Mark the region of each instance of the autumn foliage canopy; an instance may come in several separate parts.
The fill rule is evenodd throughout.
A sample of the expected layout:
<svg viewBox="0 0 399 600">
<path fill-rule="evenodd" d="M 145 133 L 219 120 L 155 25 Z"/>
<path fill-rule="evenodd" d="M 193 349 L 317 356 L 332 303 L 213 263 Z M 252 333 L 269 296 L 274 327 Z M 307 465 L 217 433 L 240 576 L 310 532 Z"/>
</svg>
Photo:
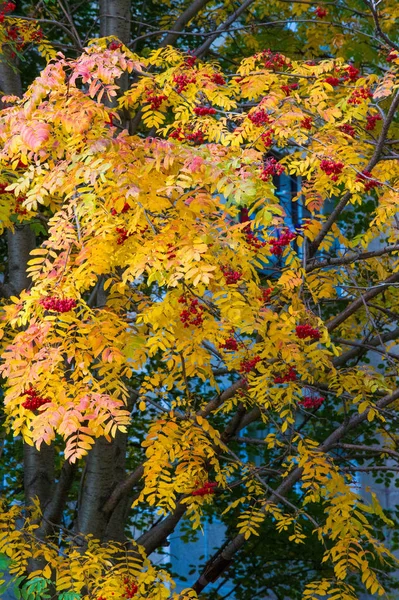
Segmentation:
<svg viewBox="0 0 399 600">
<path fill-rule="evenodd" d="M 5 427 L 41 452 L 54 443 L 69 465 L 79 465 L 101 440 L 112 445 L 140 419 L 142 453 L 132 511 L 151 511 L 165 522 L 178 513 L 198 529 L 213 502 L 236 516 L 237 528 L 221 554 L 215 555 L 197 583 L 173 597 L 190 598 L 202 591 L 269 522 L 277 531 L 288 532 L 292 546 L 307 545 L 311 536 L 319 540 L 325 572 L 304 584 L 303 599 L 356 599 L 355 578 L 372 594 L 385 594 L 377 572 L 396 560 L 372 528 L 377 519 L 390 526 L 375 494 L 363 497 L 336 449 L 362 435 L 382 436 L 380 456 L 395 450 L 389 422 L 399 394 L 390 315 L 397 305 L 399 272 L 396 218 L 399 181 L 399 162 L 389 143 L 399 133 L 394 114 L 399 103 L 399 54 L 387 49 L 383 73 L 363 72 L 343 59 L 299 60 L 266 49 L 244 59 L 233 72 L 223 72 L 217 62 L 204 61 L 170 46 L 139 56 L 113 37 L 92 40 L 78 58 L 67 58 L 43 42 L 47 65 L 21 98 L 6 95 L 0 115 L 0 219 L 5 230 L 37 220 L 45 224 L 46 231 L 27 264 L 32 285 L 2 303 L 1 324 Z M 102 533 L 57 534 L 37 535 L 43 506 L 21 514 L 20 506 L 5 504 L 0 521 L 0 550 L 11 559 L 11 572 L 22 579 L 31 570 L 26 584 L 56 590 L 58 597 L 79 599 L 164 598 L 174 595 L 170 573 L 150 562 L 151 544 L 104 539 Z M 262 424 L 262 466 L 243 453 L 239 432 L 255 423 Z M 303 216 L 294 222 L 278 190 L 283 177 L 297 183 L 290 202 Z M 140 111 L 143 132 L 129 132 L 125 118 Z M 382 365 L 360 360 L 371 349 L 379 348 Z M 132 82 L 125 91 L 118 88 L 126 72 Z"/>
</svg>

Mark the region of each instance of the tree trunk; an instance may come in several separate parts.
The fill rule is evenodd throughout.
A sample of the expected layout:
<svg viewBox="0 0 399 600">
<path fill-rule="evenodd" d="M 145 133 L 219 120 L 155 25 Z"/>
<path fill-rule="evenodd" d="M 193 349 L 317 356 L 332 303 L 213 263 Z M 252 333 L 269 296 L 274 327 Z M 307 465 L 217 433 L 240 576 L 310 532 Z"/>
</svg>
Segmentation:
<svg viewBox="0 0 399 600">
<path fill-rule="evenodd" d="M 80 533 L 93 535 L 100 540 L 110 539 L 120 541 L 125 540 L 124 531 L 127 498 L 123 496 L 111 513 L 106 513 L 102 510 L 116 486 L 124 480 L 127 445 L 127 434 L 118 433 L 115 439 L 108 443 L 104 438 L 98 439 L 87 457 L 80 488 L 78 512 L 75 528 Z M 100 36 L 114 36 L 127 45 L 130 40 L 130 14 L 131 4 L 130 0 L 100 0 Z M 118 83 L 122 91 L 128 88 L 128 76 L 126 73 Z M 106 303 L 106 297 L 101 289 L 96 300 L 102 305 Z"/>
</svg>

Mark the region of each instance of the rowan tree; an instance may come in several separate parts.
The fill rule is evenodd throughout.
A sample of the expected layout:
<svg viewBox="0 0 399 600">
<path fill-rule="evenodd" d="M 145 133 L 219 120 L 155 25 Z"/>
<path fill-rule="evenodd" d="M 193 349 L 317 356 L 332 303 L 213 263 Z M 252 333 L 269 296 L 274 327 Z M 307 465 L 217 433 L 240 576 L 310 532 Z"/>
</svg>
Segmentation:
<svg viewBox="0 0 399 600">
<path fill-rule="evenodd" d="M 37 598 L 84 599 L 194 597 L 209 593 L 210 584 L 231 578 L 238 598 L 287 593 L 286 569 L 294 575 L 290 598 L 354 599 L 362 589 L 379 596 L 394 586 L 387 575 L 396 565 L 393 546 L 382 539 L 396 516 L 385 514 L 375 493 L 363 494 L 353 478 L 365 469 L 389 484 L 395 472 L 398 384 L 396 307 L 399 281 L 396 209 L 398 193 L 397 126 L 399 52 L 393 24 L 398 6 L 348 3 L 243 2 L 240 8 L 208 2 L 177 3 L 170 18 L 164 5 L 143 7 L 156 25 L 135 18 L 138 8 L 126 0 L 100 3 L 100 30 L 95 38 L 95 7 L 47 1 L 30 13 L 31 4 L 3 3 L 0 15 L 3 52 L 0 68 L 3 107 L 0 116 L 0 214 L 7 241 L 7 278 L 1 285 L 2 376 L 4 380 L 4 450 L 8 465 L 15 465 L 20 441 L 24 443 L 24 504 L 10 501 L 20 482 L 19 472 L 5 474 L 7 490 L 1 522 L 0 551 L 23 596 Z M 227 538 L 184 591 L 174 594 L 171 573 L 150 561 L 180 523 L 183 536 L 198 528 L 212 515 L 226 523 Z M 34 81 L 22 62 L 40 52 L 46 64 Z M 285 176 L 296 185 L 289 206 L 279 196 L 279 181 Z M 283 545 L 290 562 L 283 573 L 277 562 Z M 258 579 L 245 584 L 249 556 Z M 346 30 L 358 35 L 359 45 L 351 52 Z M 364 37 L 371 40 L 362 61 L 357 60 Z M 257 573 L 265 556 L 272 567 L 266 575 Z M 220 60 L 211 51 L 215 41 Z"/>
</svg>

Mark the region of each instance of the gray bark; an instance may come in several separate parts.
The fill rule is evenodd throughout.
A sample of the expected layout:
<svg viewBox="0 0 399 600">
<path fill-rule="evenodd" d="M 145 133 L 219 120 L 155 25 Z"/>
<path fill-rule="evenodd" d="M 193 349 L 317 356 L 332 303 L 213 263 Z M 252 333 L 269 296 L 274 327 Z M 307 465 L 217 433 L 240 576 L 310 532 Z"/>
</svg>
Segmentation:
<svg viewBox="0 0 399 600">
<path fill-rule="evenodd" d="M 121 500 L 110 514 L 103 509 L 116 486 L 124 480 L 125 474 L 126 448 L 127 435 L 118 433 L 115 439 L 108 443 L 104 438 L 99 438 L 87 456 L 86 465 L 82 476 L 76 528 L 79 533 L 86 534 L 92 534 L 101 541 L 106 538 L 120 541 L 124 541 L 124 523 L 125 503 Z"/>
<path fill-rule="evenodd" d="M 122 42 L 127 45 L 130 40 L 130 14 L 131 0 L 100 0 L 100 37 L 115 36 Z"/>
<path fill-rule="evenodd" d="M 53 495 L 54 487 L 55 470 L 54 465 L 55 453 L 54 446 L 43 444 L 39 452 L 35 447 L 28 446 L 26 443 L 24 446 L 24 483 L 26 503 L 30 505 L 35 498 L 39 499 L 41 510 L 44 511 Z"/>
<path fill-rule="evenodd" d="M 6 95 L 11 95 L 22 96 L 22 89 L 20 77 L 18 72 L 15 66 L 11 66 L 11 64 L 7 59 L 7 51 L 5 48 L 5 53 L 3 57 L 0 57 L 0 91 Z"/>
</svg>

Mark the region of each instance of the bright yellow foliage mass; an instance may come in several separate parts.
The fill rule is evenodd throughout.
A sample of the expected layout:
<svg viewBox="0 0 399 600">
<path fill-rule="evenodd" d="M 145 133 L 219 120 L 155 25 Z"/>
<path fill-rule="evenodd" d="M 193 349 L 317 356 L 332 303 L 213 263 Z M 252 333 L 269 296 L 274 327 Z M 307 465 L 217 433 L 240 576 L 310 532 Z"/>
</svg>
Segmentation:
<svg viewBox="0 0 399 600">
<path fill-rule="evenodd" d="M 292 544 L 307 543 L 300 524 L 310 503 L 321 503 L 324 514 L 313 530 L 325 544 L 324 560 L 332 564 L 331 577 L 307 586 L 303 598 L 355 599 L 348 575 L 359 571 L 370 594 L 384 594 L 372 563 L 391 554 L 374 536 L 370 515 L 385 518 L 375 497 L 368 506 L 329 452 L 351 429 L 374 420 L 376 432 L 385 419 L 383 409 L 399 398 L 395 372 L 384 374 L 372 367 L 341 364 L 342 338 L 360 339 L 369 314 L 364 296 L 384 290 L 387 308 L 396 304 L 399 275 L 397 228 L 392 226 L 397 212 L 399 162 L 381 151 L 387 137 L 397 138 L 398 126 L 391 121 L 399 100 L 399 58 L 392 59 L 384 76 L 357 73 L 340 59 L 301 63 L 266 51 L 243 60 L 236 73 L 222 73 L 216 63 L 202 63 L 168 46 L 142 58 L 123 46 L 114 48 L 108 39 L 94 40 L 75 61 L 57 54 L 20 99 L 10 97 L 0 116 L 1 218 L 4 229 L 37 215 L 47 217 L 48 236 L 28 262 L 32 286 L 2 306 L 2 375 L 6 380 L 5 403 L 7 426 L 37 448 L 62 438 L 65 457 L 71 464 L 85 456 L 101 435 L 110 440 L 127 429 L 135 413 L 155 407 L 158 417 L 148 420 L 142 488 L 134 505 L 155 506 L 163 516 L 182 506 L 196 528 L 200 526 L 204 504 L 213 502 L 213 493 L 192 493 L 207 487 L 210 472 L 219 493 L 228 495 L 232 480 L 243 480 L 243 495 L 226 510 L 243 509 L 238 519 L 238 545 L 257 533 L 261 523 L 271 518 L 278 531 L 290 530 Z M 140 548 L 121 549 L 116 543 L 103 547 L 90 538 L 83 552 L 75 542 L 64 555 L 55 547 L 26 543 L 36 530 L 34 514 L 20 529 L 16 506 L 1 521 L 0 550 L 11 557 L 15 574 L 23 574 L 32 553 L 46 564 L 30 576 L 54 577 L 56 592 L 74 591 L 83 598 L 122 599 L 121 578 L 132 578 L 142 599 L 168 598 L 169 575 L 151 564 Z M 231 434 L 221 426 L 239 410 L 263 420 L 268 448 L 286 448 L 279 482 L 271 487 L 250 463 L 245 464 L 226 444 Z M 347 416 L 322 444 L 306 437 L 297 420 L 309 418 L 322 402 L 320 390 Z M 301 205 L 305 217 L 295 231 L 286 224 L 287 209 L 278 196 L 277 179 L 283 172 L 301 183 L 292 201 Z M 375 205 L 362 232 L 353 236 L 345 221 L 329 217 L 331 202 L 354 216 L 371 196 Z M 139 110 L 152 137 L 129 134 L 118 115 Z M 299 481 L 303 491 L 302 507 L 294 511 L 283 502 L 287 492 Z M 125 72 L 138 75 L 131 87 L 117 98 L 119 77 Z M 199 381 L 214 390 L 214 400 L 204 400 L 192 385 Z M 344 306 L 329 315 L 318 307 L 341 300 Z M 379 256 L 370 242 L 381 239 Z M 150 359 L 157 361 L 157 369 L 148 369 Z M 179 598 L 196 595 L 191 588 Z"/>
</svg>

